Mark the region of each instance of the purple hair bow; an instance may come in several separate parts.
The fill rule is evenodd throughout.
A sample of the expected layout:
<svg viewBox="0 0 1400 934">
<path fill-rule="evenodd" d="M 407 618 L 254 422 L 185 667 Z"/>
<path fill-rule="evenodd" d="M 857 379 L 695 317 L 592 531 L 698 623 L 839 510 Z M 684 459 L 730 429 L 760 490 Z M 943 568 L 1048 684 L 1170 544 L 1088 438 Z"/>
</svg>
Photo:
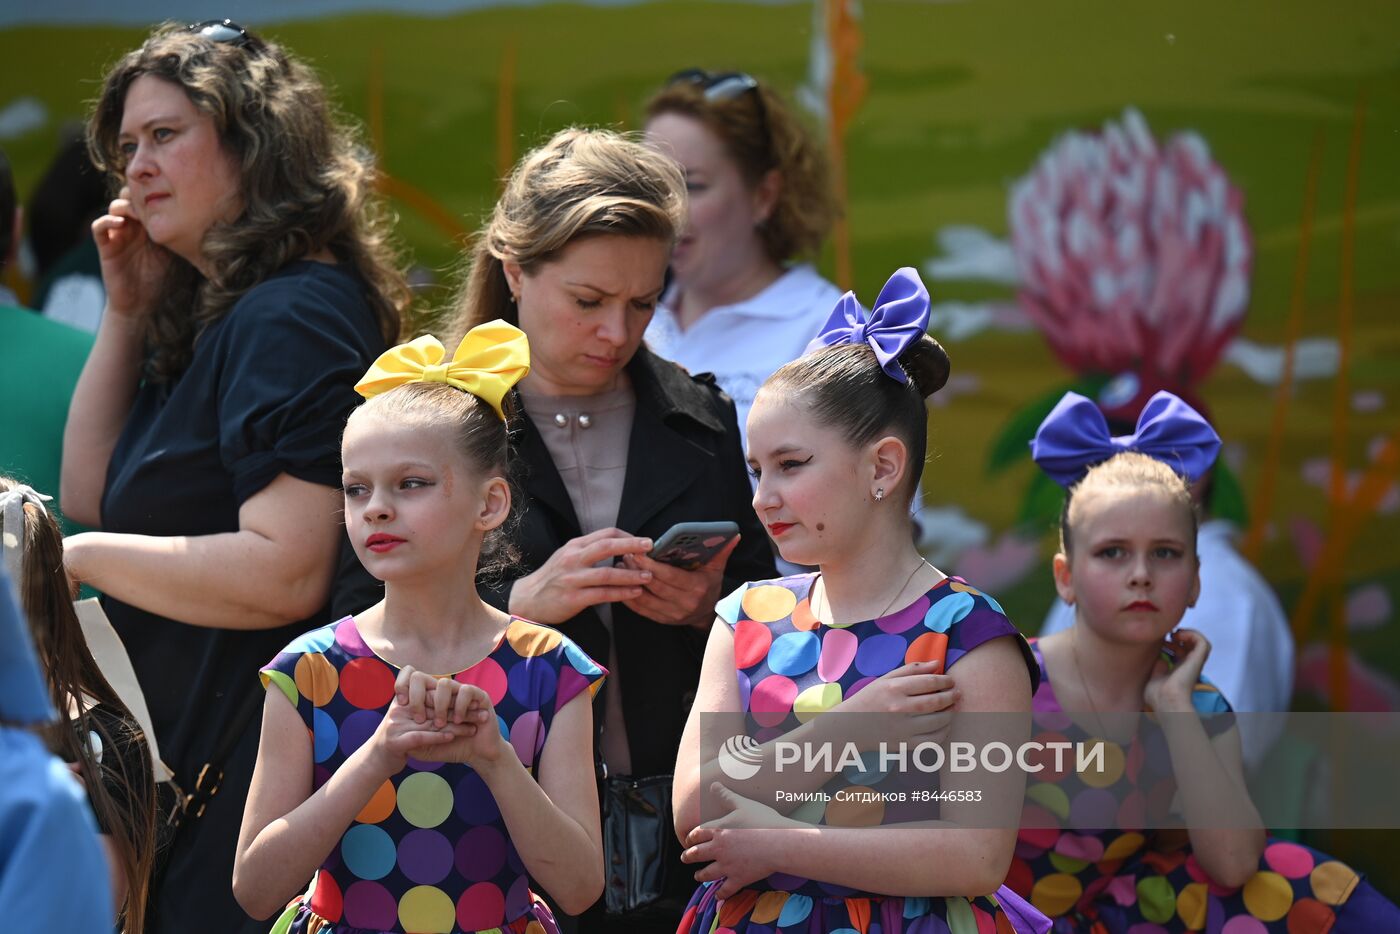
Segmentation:
<svg viewBox="0 0 1400 934">
<path fill-rule="evenodd" d="M 838 302 L 818 336 L 808 344 L 805 353 L 810 353 L 830 345 L 865 342 L 871 346 L 884 372 L 899 383 L 906 383 L 908 378 L 898 361 L 900 354 L 926 333 L 930 312 L 929 294 L 913 267 L 904 267 L 897 270 L 882 288 L 870 313 L 866 315 L 852 291 L 845 293 Z"/>
<path fill-rule="evenodd" d="M 1124 436 L 1111 437 L 1103 414 L 1091 400 L 1077 393 L 1067 392 L 1043 421 L 1030 445 L 1033 459 L 1058 484 L 1067 487 L 1081 479 L 1090 467 L 1124 451 L 1136 451 L 1163 462 L 1194 482 L 1212 466 L 1221 445 L 1219 437 L 1204 417 L 1176 396 L 1166 391 L 1160 391 L 1151 397 L 1138 419 L 1135 433 Z"/>
</svg>

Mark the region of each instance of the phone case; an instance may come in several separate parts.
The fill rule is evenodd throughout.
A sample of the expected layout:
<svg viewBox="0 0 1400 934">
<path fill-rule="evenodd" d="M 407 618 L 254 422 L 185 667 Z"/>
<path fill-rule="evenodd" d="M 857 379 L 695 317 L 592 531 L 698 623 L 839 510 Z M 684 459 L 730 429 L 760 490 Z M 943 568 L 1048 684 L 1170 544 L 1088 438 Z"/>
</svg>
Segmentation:
<svg viewBox="0 0 1400 934">
<path fill-rule="evenodd" d="M 739 532 L 737 524 L 732 522 L 710 522 L 679 523 L 667 531 L 655 544 L 649 555 L 652 559 L 688 570 L 692 570 L 706 563 L 723 549 Z"/>
</svg>

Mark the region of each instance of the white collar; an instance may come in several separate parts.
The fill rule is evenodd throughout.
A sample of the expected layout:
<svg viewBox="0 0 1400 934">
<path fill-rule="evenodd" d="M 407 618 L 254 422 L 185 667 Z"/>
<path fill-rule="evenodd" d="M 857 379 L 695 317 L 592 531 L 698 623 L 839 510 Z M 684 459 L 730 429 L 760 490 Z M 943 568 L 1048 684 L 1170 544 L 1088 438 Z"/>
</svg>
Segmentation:
<svg viewBox="0 0 1400 934">
<path fill-rule="evenodd" d="M 1217 518 L 1209 518 L 1202 522 L 1198 529 L 1197 536 L 1197 548 L 1198 554 L 1204 550 L 1235 549 L 1240 532 L 1237 526 L 1229 520 Z"/>
<path fill-rule="evenodd" d="M 798 318 L 810 313 L 814 302 L 828 296 L 833 306 L 840 293 L 837 288 L 819 275 L 811 264 L 804 263 L 789 267 L 776 279 L 754 295 L 739 302 L 715 307 L 706 312 L 706 317 L 719 312 L 757 318 L 782 319 Z M 674 317 L 673 304 L 679 293 L 679 286 L 674 283 L 662 298 L 660 310 Z M 822 308 L 823 314 L 829 313 L 830 308 Z"/>
</svg>

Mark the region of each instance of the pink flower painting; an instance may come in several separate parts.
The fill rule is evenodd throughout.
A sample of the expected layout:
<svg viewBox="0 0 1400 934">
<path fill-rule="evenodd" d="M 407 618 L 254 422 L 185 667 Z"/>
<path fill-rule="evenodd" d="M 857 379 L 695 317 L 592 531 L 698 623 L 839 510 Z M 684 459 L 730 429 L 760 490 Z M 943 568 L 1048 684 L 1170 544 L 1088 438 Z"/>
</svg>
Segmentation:
<svg viewBox="0 0 1400 934">
<path fill-rule="evenodd" d="M 1183 131 L 1159 145 L 1136 109 L 1097 132 L 1070 132 L 1060 137 L 1014 187 L 1009 204 L 1012 247 L 1020 277 L 1020 303 L 1064 363 L 1078 374 L 1135 374 L 1137 392 L 1120 402 L 1130 411 L 1157 390 L 1189 391 L 1213 368 L 1242 325 L 1248 303 L 1253 248 L 1242 212 L 1243 199 L 1198 134 Z"/>
</svg>

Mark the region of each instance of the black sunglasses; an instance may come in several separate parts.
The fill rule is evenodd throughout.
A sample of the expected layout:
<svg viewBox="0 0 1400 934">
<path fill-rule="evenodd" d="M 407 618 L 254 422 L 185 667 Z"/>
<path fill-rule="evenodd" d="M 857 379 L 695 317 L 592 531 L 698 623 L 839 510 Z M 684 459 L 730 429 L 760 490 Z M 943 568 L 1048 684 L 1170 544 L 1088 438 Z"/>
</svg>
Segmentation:
<svg viewBox="0 0 1400 934">
<path fill-rule="evenodd" d="M 217 43 L 228 43 L 241 48 L 249 45 L 253 40 L 245 28 L 228 18 L 220 20 L 209 20 L 193 24 L 188 27 L 188 32 L 199 35 Z"/>
</svg>

